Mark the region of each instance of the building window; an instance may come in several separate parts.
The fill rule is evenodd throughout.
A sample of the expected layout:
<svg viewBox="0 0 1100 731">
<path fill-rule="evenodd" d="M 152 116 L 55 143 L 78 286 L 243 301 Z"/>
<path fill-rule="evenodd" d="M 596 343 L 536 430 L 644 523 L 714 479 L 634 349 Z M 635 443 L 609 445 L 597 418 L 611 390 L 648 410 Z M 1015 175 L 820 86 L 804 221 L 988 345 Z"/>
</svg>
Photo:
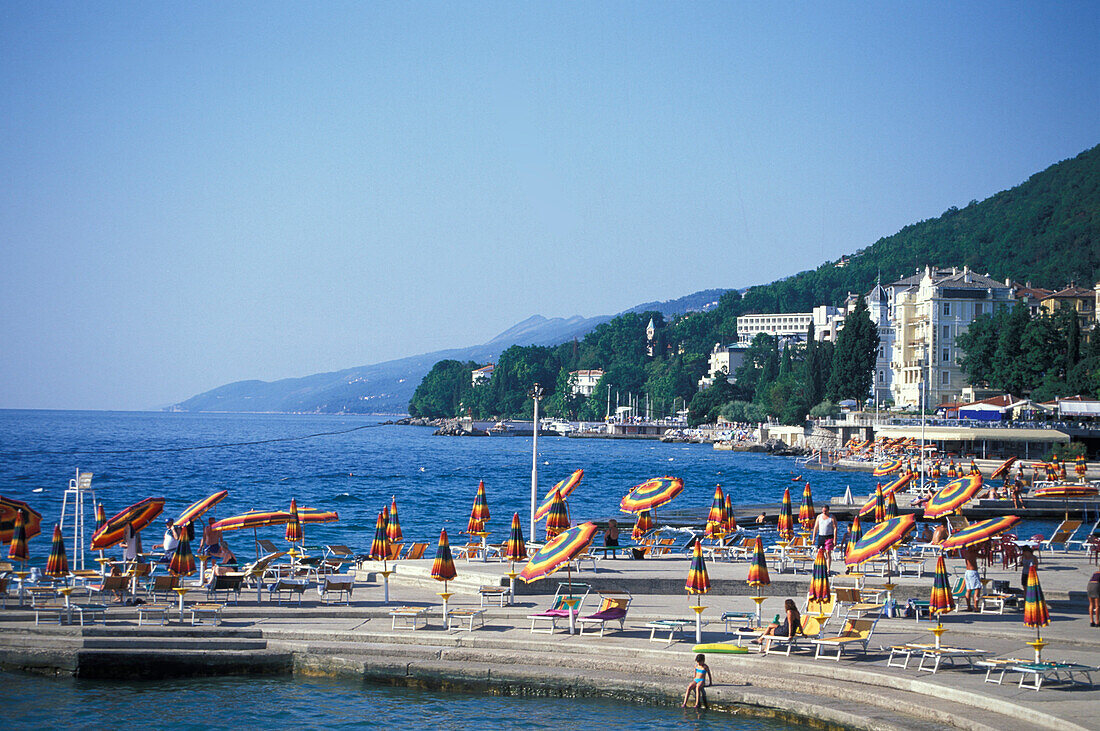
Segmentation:
<svg viewBox="0 0 1100 731">
<path fill-rule="evenodd" d="M 946 370 L 941 372 L 941 385 L 948 386 L 950 385 L 950 372 Z"/>
<path fill-rule="evenodd" d="M 878 371 L 878 383 L 880 384 L 884 384 L 885 380 L 885 372 L 883 371 Z"/>
<path fill-rule="evenodd" d="M 984 312 L 984 303 L 976 303 L 974 307 L 975 307 L 975 317 L 981 316 Z"/>
<path fill-rule="evenodd" d="M 943 333 L 943 337 L 946 341 L 950 339 L 950 325 L 943 325 L 942 328 Z"/>
<path fill-rule="evenodd" d="M 948 348 L 942 349 L 941 358 L 942 362 L 948 362 L 950 359 L 950 352 Z"/>
<path fill-rule="evenodd" d="M 950 311 L 950 303 L 944 302 L 942 305 L 942 312 L 943 316 L 950 316 L 951 312 Z"/>
<path fill-rule="evenodd" d="M 880 345 L 878 349 L 878 358 L 881 358 L 880 359 L 884 357 L 884 346 Z"/>
</svg>

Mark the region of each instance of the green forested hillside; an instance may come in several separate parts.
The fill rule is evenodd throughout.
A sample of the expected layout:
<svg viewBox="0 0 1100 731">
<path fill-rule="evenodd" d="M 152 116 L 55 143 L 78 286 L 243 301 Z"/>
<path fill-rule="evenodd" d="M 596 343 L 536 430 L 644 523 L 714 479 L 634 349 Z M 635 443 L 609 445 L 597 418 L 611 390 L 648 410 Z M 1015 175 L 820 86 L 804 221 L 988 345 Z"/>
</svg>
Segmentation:
<svg viewBox="0 0 1100 731">
<path fill-rule="evenodd" d="M 1009 278 L 1056 290 L 1073 280 L 1087 287 L 1100 280 L 1100 149 L 1099 145 L 1030 177 L 1025 183 L 960 209 L 952 208 L 939 217 L 911 225 L 849 256 L 844 267 L 831 262 L 778 281 L 749 288 L 742 297 L 737 291 L 726 292 L 712 310 L 665 319 L 658 313 L 628 313 L 598 327 L 579 342 L 544 348 L 512 348 L 502 354 L 493 384 L 475 389 L 457 382 L 464 376 L 451 368 L 450 402 L 479 416 L 530 414 L 530 400 L 522 396 L 532 380 L 540 380 L 549 393 L 547 407 L 550 414 L 599 418 L 605 413 L 608 386 L 622 395 L 648 393 L 655 415 L 668 414 L 681 402 L 697 401 L 696 418 L 725 409 L 733 414 L 766 412 L 790 420 L 801 418 L 823 394 L 814 384 L 830 374 L 832 353 L 810 353 L 811 367 L 805 366 L 803 353 L 793 353 L 794 362 L 779 362 L 773 380 L 755 384 L 754 390 L 720 387 L 722 394 L 695 394 L 695 384 L 705 371 L 708 354 L 716 343 L 734 341 L 738 315 L 762 312 L 804 312 L 820 304 L 839 305 L 849 292 L 867 292 L 880 274 L 884 283 L 909 275 L 925 265 L 968 266 L 1002 280 Z M 579 368 L 602 368 L 606 373 L 593 400 L 567 398 L 567 372 Z M 410 413 L 427 413 L 445 401 L 432 393 L 438 386 L 424 381 L 410 403 Z M 644 330 L 651 315 L 657 328 L 654 356 L 647 356 Z M 850 385 L 831 386 L 826 396 L 844 396 Z"/>
</svg>

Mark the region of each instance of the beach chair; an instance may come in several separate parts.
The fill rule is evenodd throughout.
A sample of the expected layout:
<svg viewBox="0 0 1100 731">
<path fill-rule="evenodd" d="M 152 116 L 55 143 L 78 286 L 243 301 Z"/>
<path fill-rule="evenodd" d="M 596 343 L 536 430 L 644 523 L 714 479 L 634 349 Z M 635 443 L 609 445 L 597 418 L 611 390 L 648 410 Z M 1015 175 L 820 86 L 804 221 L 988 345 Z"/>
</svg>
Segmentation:
<svg viewBox="0 0 1100 731">
<path fill-rule="evenodd" d="M 265 539 L 256 539 L 256 544 L 265 554 L 269 554 L 279 552 L 279 550 L 271 540 Z"/>
<path fill-rule="evenodd" d="M 273 597 L 277 597 L 278 604 L 281 605 L 283 600 L 283 595 L 286 594 L 288 599 L 296 595 L 299 607 L 307 586 L 307 581 L 296 579 L 278 579 L 275 583 L 268 586 L 269 600 Z"/>
<path fill-rule="evenodd" d="M 317 589 L 321 602 L 326 604 L 328 599 L 331 595 L 335 595 L 336 601 L 339 602 L 341 596 L 343 596 L 345 605 L 350 605 L 350 602 L 354 585 L 354 578 L 350 576 L 326 576 L 318 586 Z"/>
<path fill-rule="evenodd" d="M 354 554 L 348 546 L 337 544 L 323 546 L 324 555 L 321 565 L 325 573 L 340 573 L 345 563 L 353 562 L 355 558 Z"/>
<path fill-rule="evenodd" d="M 286 554 L 282 551 L 276 551 L 265 555 L 259 559 L 242 567 L 240 572 L 244 575 L 245 581 L 250 584 L 255 583 L 257 590 L 257 597 L 259 597 L 259 589 L 262 585 L 264 579 L 268 577 L 272 570 L 271 566 L 274 561 Z"/>
<path fill-rule="evenodd" d="M 816 647 L 814 659 L 829 655 L 823 651 L 829 648 L 836 647 L 835 659 L 839 662 L 844 648 L 858 646 L 864 654 L 879 618 L 873 619 L 853 619 L 847 620 L 841 632 L 834 636 L 817 638 L 811 641 Z"/>
<path fill-rule="evenodd" d="M 793 636 L 762 635 L 760 638 L 763 654 L 767 655 L 771 653 L 773 644 L 785 648 L 785 655 L 789 656 L 792 649 L 810 646 L 811 641 L 819 637 L 823 625 L 813 616 L 801 615 L 800 620 L 801 626 L 800 631 Z"/>
<path fill-rule="evenodd" d="M 207 586 L 207 594 L 209 598 L 216 599 L 219 592 L 225 592 L 227 602 L 231 593 L 233 596 L 234 605 L 238 603 L 246 574 L 242 572 L 234 572 L 226 574 L 215 574 Z"/>
<path fill-rule="evenodd" d="M 399 560 L 401 556 L 402 551 L 405 545 L 401 543 L 395 543 L 390 545 L 390 560 Z"/>
<path fill-rule="evenodd" d="M 150 604 L 141 605 L 137 607 L 138 619 L 138 626 L 140 627 L 146 619 L 157 619 L 161 625 L 165 625 L 169 622 L 171 614 L 175 607 L 171 604 L 167 603 L 154 603 Z"/>
<path fill-rule="evenodd" d="M 171 597 L 173 589 L 180 585 L 180 577 L 173 575 L 158 575 L 153 578 L 148 590 L 151 598 L 156 602 L 158 595 L 163 595 L 165 600 Z"/>
<path fill-rule="evenodd" d="M 122 595 L 130 593 L 130 577 L 121 575 L 113 576 L 108 576 L 104 577 L 101 583 L 88 586 L 89 591 L 94 595 L 109 594 L 118 594 Z"/>
<path fill-rule="evenodd" d="M 1055 530 L 1051 537 L 1044 541 L 1040 542 L 1040 549 L 1054 550 L 1053 546 L 1057 544 L 1062 546 L 1064 552 L 1068 552 L 1069 545 L 1074 535 L 1081 526 L 1082 521 L 1078 520 L 1064 520 Z"/>
<path fill-rule="evenodd" d="M 955 583 L 950 592 L 956 606 L 961 602 L 965 603 L 965 597 L 966 593 L 964 577 L 956 577 Z M 929 601 L 925 599 L 911 599 L 910 602 L 916 611 L 915 619 L 919 620 L 922 612 L 927 616 L 929 615 L 930 607 Z"/>
<path fill-rule="evenodd" d="M 675 538 L 663 538 L 656 541 L 652 548 L 651 554 L 655 556 L 662 555 L 667 555 L 672 552 L 675 545 Z"/>
<path fill-rule="evenodd" d="M 1080 538 L 1074 537 L 1066 541 L 1065 547 L 1067 551 L 1074 546 L 1078 546 L 1083 550 L 1088 549 L 1090 540 L 1094 538 L 1097 528 L 1100 527 L 1100 517 L 1091 525 L 1091 527 L 1080 533 Z"/>
<path fill-rule="evenodd" d="M 587 548 L 570 561 L 579 573 L 582 569 L 583 562 L 589 562 L 593 572 L 597 572 L 596 561 L 596 556 L 591 553 L 590 548 Z"/>
<path fill-rule="evenodd" d="M 47 617 L 56 618 L 59 625 L 71 621 L 69 609 L 63 602 L 54 600 L 49 602 L 40 602 L 36 605 L 32 605 L 35 613 L 35 626 L 39 625 L 42 618 Z"/>
<path fill-rule="evenodd" d="M 600 591 L 601 603 L 598 610 L 593 614 L 577 618 L 579 634 L 583 635 L 586 626 L 600 625 L 600 637 L 604 636 L 606 627 L 609 622 L 618 622 L 622 632 L 632 597 L 629 592 L 621 591 Z"/>
<path fill-rule="evenodd" d="M 568 626 L 569 616 L 569 611 L 565 601 L 570 596 L 578 600 L 573 612 L 578 615 L 590 591 L 589 585 L 580 583 L 560 583 L 550 606 L 547 610 L 527 616 L 531 621 L 530 632 L 553 634 L 556 630 L 556 623 L 563 620 Z M 542 630 L 536 629 L 536 623 L 545 622 L 550 624 L 549 630 Z"/>
<path fill-rule="evenodd" d="M 8 592 L 10 581 L 8 577 L 0 577 L 0 601 L 5 609 L 6 607 L 6 602 L 9 595 Z"/>
<path fill-rule="evenodd" d="M 405 556 L 405 560 L 415 560 L 423 558 L 424 553 L 428 546 L 428 543 L 418 542 L 410 544 Z"/>
</svg>

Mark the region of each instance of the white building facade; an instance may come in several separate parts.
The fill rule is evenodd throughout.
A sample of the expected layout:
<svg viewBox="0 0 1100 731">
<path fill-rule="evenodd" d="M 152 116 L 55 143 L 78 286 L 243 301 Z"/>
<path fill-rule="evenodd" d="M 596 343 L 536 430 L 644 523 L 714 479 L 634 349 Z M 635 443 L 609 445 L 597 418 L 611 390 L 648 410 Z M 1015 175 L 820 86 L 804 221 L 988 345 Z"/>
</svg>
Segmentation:
<svg viewBox="0 0 1100 731">
<path fill-rule="evenodd" d="M 571 392 L 575 395 L 581 395 L 588 397 L 594 393 L 600 378 L 604 375 L 604 371 L 599 369 L 592 369 L 590 370 L 581 370 L 569 372 L 573 383 Z"/>
</svg>

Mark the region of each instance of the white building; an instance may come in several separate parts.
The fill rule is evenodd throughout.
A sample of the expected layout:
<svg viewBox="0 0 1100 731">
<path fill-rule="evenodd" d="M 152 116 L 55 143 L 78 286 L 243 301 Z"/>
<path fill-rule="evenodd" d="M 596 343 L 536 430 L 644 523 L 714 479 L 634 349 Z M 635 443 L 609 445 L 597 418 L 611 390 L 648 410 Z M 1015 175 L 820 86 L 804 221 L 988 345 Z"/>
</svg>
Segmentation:
<svg viewBox="0 0 1100 731">
<path fill-rule="evenodd" d="M 894 329 L 891 352 L 892 392 L 896 406 L 917 406 L 925 402 L 933 407 L 941 403 L 958 401 L 963 388 L 968 384 L 959 365 L 956 339 L 979 316 L 1013 305 L 1012 288 L 985 275 L 978 274 L 967 269 L 929 269 L 888 285 L 885 289 L 889 297 L 889 317 Z"/>
<path fill-rule="evenodd" d="M 879 344 L 876 356 L 874 379 L 874 399 L 877 404 L 893 398 L 893 371 L 891 367 L 892 352 L 895 336 L 894 326 L 890 314 L 891 310 L 889 293 L 879 284 L 878 284 L 865 296 L 869 317 L 876 327 L 879 335 Z"/>
<path fill-rule="evenodd" d="M 473 370 L 471 374 L 471 382 L 473 386 L 488 382 L 492 376 L 494 368 L 494 364 L 488 364 L 486 366 Z"/>
<path fill-rule="evenodd" d="M 604 371 L 597 369 L 579 370 L 570 372 L 570 375 L 573 380 L 572 393 L 575 395 L 581 395 L 588 397 L 593 394 L 600 379 L 604 375 Z"/>
<path fill-rule="evenodd" d="M 709 357 L 707 375 L 700 379 L 699 384 L 700 390 L 709 387 L 720 374 L 724 373 L 727 377 L 732 377 L 734 373 L 740 366 L 748 349 L 748 345 L 737 343 L 726 345 L 716 343 Z"/>
<path fill-rule="evenodd" d="M 739 316 L 737 320 L 738 344 L 747 347 L 758 333 L 762 332 L 775 337 L 782 343 L 791 342 L 804 342 L 809 325 L 813 322 L 816 341 L 834 341 L 842 326 L 848 310 L 826 305 L 816 306 L 810 313 L 755 314 Z"/>
</svg>

